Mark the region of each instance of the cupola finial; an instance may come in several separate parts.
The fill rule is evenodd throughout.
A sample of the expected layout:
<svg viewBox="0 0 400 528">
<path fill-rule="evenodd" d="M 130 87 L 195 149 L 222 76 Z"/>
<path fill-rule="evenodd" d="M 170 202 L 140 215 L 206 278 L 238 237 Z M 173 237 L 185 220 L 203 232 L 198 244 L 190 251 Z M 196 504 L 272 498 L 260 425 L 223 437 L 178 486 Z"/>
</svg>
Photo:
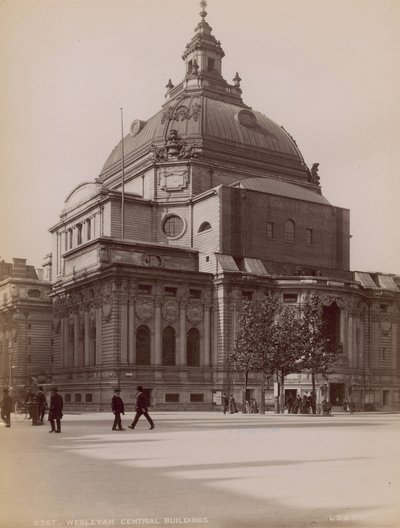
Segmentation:
<svg viewBox="0 0 400 528">
<path fill-rule="evenodd" d="M 200 6 L 202 9 L 203 10 L 200 13 L 201 18 L 202 16 L 203 22 L 204 20 L 207 15 L 207 11 L 206 13 L 205 9 L 207 6 L 207 1 L 205 0 L 201 0 L 200 5 Z"/>
</svg>

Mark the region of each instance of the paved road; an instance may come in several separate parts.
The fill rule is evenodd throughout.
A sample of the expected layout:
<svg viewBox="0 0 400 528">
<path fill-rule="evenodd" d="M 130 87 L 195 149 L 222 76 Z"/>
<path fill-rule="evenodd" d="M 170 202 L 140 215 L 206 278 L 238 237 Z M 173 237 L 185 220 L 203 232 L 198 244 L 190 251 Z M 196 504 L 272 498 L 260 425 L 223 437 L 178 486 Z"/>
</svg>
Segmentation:
<svg viewBox="0 0 400 528">
<path fill-rule="evenodd" d="M 260 528 L 291 527 L 295 528 L 400 527 L 400 416 L 373 414 L 332 416 L 223 415 L 218 413 L 153 413 L 156 429 L 149 432 L 147 423 L 142 417 L 135 431 L 111 432 L 112 416 L 105 413 L 64 416 L 62 434 L 48 434 L 48 426 L 34 427 L 28 422 L 13 422 L 11 428 L 0 427 L 1 462 L 0 493 L 0 526 L 5 528 L 87 526 L 185 526 L 215 528 Z M 125 426 L 131 421 L 125 416 Z"/>
</svg>

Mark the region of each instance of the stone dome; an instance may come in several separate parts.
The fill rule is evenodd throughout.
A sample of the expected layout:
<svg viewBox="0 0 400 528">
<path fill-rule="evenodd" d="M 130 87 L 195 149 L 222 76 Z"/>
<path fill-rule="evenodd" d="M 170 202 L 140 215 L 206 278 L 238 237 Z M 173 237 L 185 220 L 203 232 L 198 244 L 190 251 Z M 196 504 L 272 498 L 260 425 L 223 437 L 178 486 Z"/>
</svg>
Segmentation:
<svg viewBox="0 0 400 528">
<path fill-rule="evenodd" d="M 137 160 L 158 148 L 165 146 L 172 131 L 177 135 L 183 144 L 195 150 L 197 156 L 209 162 L 221 160 L 241 166 L 258 169 L 269 175 L 282 176 L 296 181 L 311 182 L 311 175 L 293 138 L 280 126 L 266 116 L 243 103 L 240 85 L 241 80 L 237 72 L 232 85 L 227 83 L 221 74 L 221 64 L 224 53 L 220 44 L 211 33 L 211 28 L 205 20 L 206 14 L 203 10 L 201 21 L 195 29 L 195 34 L 183 53 L 186 69 L 185 79 L 175 88 L 170 80 L 167 86 L 166 101 L 159 112 L 146 121 L 134 120 L 130 128 L 130 133 L 116 146 L 107 159 L 100 174 L 100 182 L 120 169 L 123 152 L 127 163 Z"/>
</svg>

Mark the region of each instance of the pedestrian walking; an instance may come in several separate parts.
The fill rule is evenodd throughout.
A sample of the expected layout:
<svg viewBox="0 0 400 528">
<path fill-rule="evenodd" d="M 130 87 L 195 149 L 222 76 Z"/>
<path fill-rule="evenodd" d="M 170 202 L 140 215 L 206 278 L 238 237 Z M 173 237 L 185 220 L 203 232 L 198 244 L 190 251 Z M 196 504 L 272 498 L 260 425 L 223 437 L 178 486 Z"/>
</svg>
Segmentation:
<svg viewBox="0 0 400 528">
<path fill-rule="evenodd" d="M 138 385 L 136 396 L 136 406 L 135 404 L 136 413 L 135 417 L 131 425 L 127 425 L 130 429 L 134 429 L 140 417 L 140 416 L 144 415 L 150 425 L 150 430 L 154 429 L 155 426 L 153 421 L 148 413 L 146 396 L 143 391 L 143 387 Z"/>
<path fill-rule="evenodd" d="M 222 395 L 222 402 L 223 414 L 226 414 L 229 405 L 229 401 L 228 397 L 225 392 Z"/>
<path fill-rule="evenodd" d="M 50 433 L 54 432 L 61 433 L 61 420 L 63 416 L 63 400 L 62 396 L 58 392 L 58 388 L 54 387 L 51 391 L 50 406 L 48 418 L 50 422 L 51 428 Z"/>
<path fill-rule="evenodd" d="M 11 417 L 12 403 L 12 399 L 9 395 L 9 391 L 8 388 L 4 388 L 3 391 L 3 397 L 1 403 L 1 419 L 5 422 L 6 426 L 4 427 L 10 427 L 11 425 L 11 420 L 10 415 Z"/>
<path fill-rule="evenodd" d="M 120 389 L 116 388 L 114 392 L 114 397 L 113 395 L 111 403 L 112 411 L 115 415 L 114 422 L 112 428 L 113 431 L 118 430 L 126 430 L 122 426 L 121 418 L 121 414 L 124 415 L 124 404 L 120 396 Z"/>
<path fill-rule="evenodd" d="M 47 400 L 42 386 L 38 386 L 38 391 L 36 395 L 36 399 L 38 407 L 38 419 L 40 424 L 44 424 L 44 417 L 47 407 Z"/>
</svg>

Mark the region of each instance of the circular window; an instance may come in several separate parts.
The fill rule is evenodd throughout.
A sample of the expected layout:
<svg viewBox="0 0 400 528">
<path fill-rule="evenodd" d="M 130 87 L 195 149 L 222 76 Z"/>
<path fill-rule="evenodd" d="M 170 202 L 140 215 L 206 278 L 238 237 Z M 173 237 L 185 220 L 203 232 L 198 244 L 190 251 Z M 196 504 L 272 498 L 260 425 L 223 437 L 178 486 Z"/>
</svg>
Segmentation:
<svg viewBox="0 0 400 528">
<path fill-rule="evenodd" d="M 237 115 L 237 119 L 238 119 L 240 124 L 244 126 L 250 128 L 252 128 L 256 127 L 257 123 L 257 119 L 254 113 L 248 110 L 240 110 Z"/>
<path fill-rule="evenodd" d="M 164 234 L 169 238 L 177 238 L 183 233 L 185 226 L 184 222 L 182 218 L 176 215 L 170 215 L 164 219 L 162 227 Z"/>
</svg>

